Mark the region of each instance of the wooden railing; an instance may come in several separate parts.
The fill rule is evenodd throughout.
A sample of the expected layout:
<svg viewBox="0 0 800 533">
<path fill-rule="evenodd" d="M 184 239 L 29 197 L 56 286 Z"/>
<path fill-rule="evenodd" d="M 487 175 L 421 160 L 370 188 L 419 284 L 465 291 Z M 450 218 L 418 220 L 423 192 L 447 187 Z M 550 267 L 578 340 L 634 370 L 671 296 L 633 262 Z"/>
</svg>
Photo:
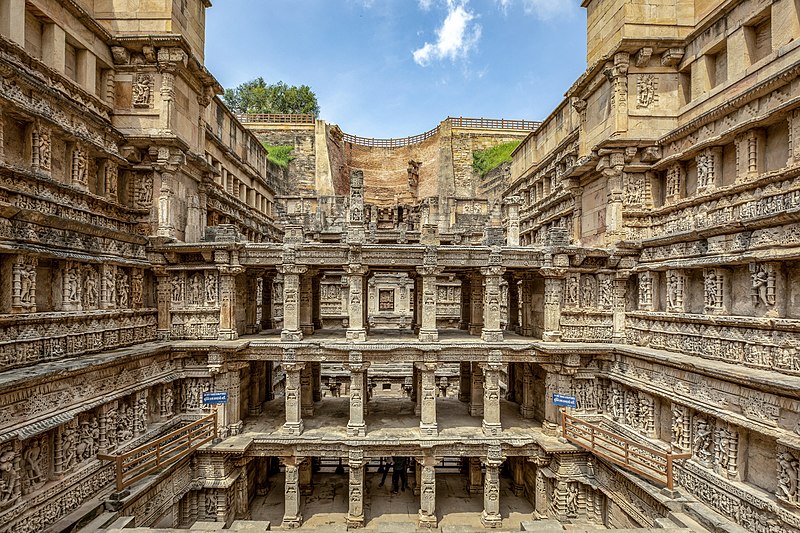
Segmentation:
<svg viewBox="0 0 800 533">
<path fill-rule="evenodd" d="M 312 114 L 260 114 L 236 113 L 235 116 L 241 123 L 263 123 L 286 124 L 315 124 L 315 116 Z"/>
<path fill-rule="evenodd" d="M 538 129 L 542 122 L 537 121 L 499 119 L 474 118 L 456 117 L 447 117 L 453 127 L 483 129 L 506 129 L 527 130 L 532 131 Z"/>
<path fill-rule="evenodd" d="M 98 459 L 113 461 L 116 466 L 116 490 L 121 491 L 140 480 L 182 460 L 187 457 L 199 447 L 213 439 L 217 433 L 217 425 L 216 412 L 211 414 L 173 431 L 155 440 L 131 450 L 118 455 L 98 455 Z"/>
<path fill-rule="evenodd" d="M 652 481 L 663 484 L 669 489 L 673 490 L 673 461 L 691 458 L 691 453 L 680 453 L 664 452 L 658 449 L 637 443 L 611 432 L 562 412 L 562 435 L 569 441 L 590 452 L 600 458 L 616 464 Z"/>
<path fill-rule="evenodd" d="M 369 138 L 361 137 L 345 133 L 343 133 L 343 140 L 348 143 L 354 144 L 367 147 L 373 147 L 394 148 L 406 146 L 419 143 L 437 134 L 439 130 L 439 126 L 434 128 L 421 134 L 400 138 Z"/>
</svg>

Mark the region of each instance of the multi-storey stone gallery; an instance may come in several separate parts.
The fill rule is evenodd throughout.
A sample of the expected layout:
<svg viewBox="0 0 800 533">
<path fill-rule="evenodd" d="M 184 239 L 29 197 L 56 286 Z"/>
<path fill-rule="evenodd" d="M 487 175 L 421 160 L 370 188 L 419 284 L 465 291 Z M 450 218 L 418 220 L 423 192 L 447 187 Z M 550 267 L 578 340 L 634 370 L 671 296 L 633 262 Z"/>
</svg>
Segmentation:
<svg viewBox="0 0 800 533">
<path fill-rule="evenodd" d="M 448 117 L 423 135 L 401 139 L 362 139 L 312 116 L 233 116 L 218 97 L 223 90 L 203 64 L 206 0 L 0 0 L 0 532 L 110 531 L 123 527 L 229 527 L 240 532 L 299 527 L 326 508 L 333 527 L 371 527 L 382 519 L 381 504 L 411 509 L 416 528 L 455 524 L 448 502 L 458 499 L 460 513 L 484 528 L 670 528 L 674 530 L 784 533 L 800 531 L 800 146 L 800 4 L 795 0 L 583 0 L 588 16 L 587 69 L 543 122 Z M 473 151 L 520 139 L 511 163 L 482 178 L 470 167 Z M 263 144 L 293 144 L 297 158 L 286 170 L 268 162 Z M 407 463 L 408 491 L 393 494 L 380 477 Z"/>
</svg>

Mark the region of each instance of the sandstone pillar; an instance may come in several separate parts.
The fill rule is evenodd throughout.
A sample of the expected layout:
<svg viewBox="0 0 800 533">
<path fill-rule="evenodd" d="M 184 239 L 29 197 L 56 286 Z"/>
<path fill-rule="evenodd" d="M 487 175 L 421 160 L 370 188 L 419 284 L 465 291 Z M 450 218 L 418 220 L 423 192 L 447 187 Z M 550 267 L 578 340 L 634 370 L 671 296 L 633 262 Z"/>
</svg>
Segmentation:
<svg viewBox="0 0 800 533">
<path fill-rule="evenodd" d="M 534 418 L 534 392 L 533 388 L 534 382 L 534 375 L 530 363 L 523 363 L 522 367 L 523 375 L 523 381 L 522 400 L 520 407 L 520 413 L 523 418 L 528 419 Z"/>
<path fill-rule="evenodd" d="M 506 276 L 508 291 L 507 310 L 508 316 L 507 324 L 505 329 L 508 331 L 518 333 L 520 321 L 519 312 L 519 286 L 516 277 L 512 274 L 508 273 Z"/>
<path fill-rule="evenodd" d="M 543 365 L 546 371 L 545 382 L 544 414 L 543 429 L 550 434 L 554 434 L 558 433 L 561 421 L 561 417 L 560 408 L 554 405 L 552 401 L 553 394 L 568 394 L 571 389 L 571 376 L 564 374 L 560 367 L 553 365 Z"/>
<path fill-rule="evenodd" d="M 301 389 L 300 393 L 301 403 L 301 413 L 303 417 L 312 416 L 314 415 L 314 408 L 312 384 L 312 372 L 311 363 L 305 363 L 300 374 L 300 383 Z"/>
<path fill-rule="evenodd" d="M 544 278 L 544 311 L 543 340 L 548 341 L 556 342 L 560 341 L 561 335 L 560 325 L 561 313 L 561 305 L 563 293 L 563 278 L 565 273 L 564 269 L 546 268 L 542 268 L 541 273 Z"/>
<path fill-rule="evenodd" d="M 175 239 L 174 210 L 174 186 L 173 182 L 174 178 L 174 173 L 165 171 L 161 173 L 161 185 L 158 198 L 158 222 L 156 234 L 160 237 L 171 239 Z"/>
<path fill-rule="evenodd" d="M 156 277 L 157 319 L 157 335 L 160 340 L 169 340 L 171 325 L 171 320 L 170 305 L 172 297 L 172 291 L 169 273 L 162 267 L 158 267 L 153 270 Z"/>
<path fill-rule="evenodd" d="M 613 280 L 613 296 L 612 307 L 613 311 L 612 320 L 613 327 L 612 338 L 613 342 L 618 343 L 623 343 L 626 341 L 625 326 L 625 318 L 626 292 L 628 277 L 627 273 L 618 272 L 616 277 Z"/>
<path fill-rule="evenodd" d="M 283 329 L 281 333 L 281 341 L 297 341 L 302 340 L 303 334 L 300 328 L 299 303 L 298 299 L 300 280 L 300 275 L 307 271 L 307 267 L 289 264 L 278 266 L 279 271 L 283 276 Z"/>
<path fill-rule="evenodd" d="M 300 276 L 299 296 L 300 300 L 300 328 L 304 336 L 310 335 L 314 332 L 313 317 L 313 308 L 312 310 L 313 296 L 312 294 L 313 286 L 312 282 L 314 273 L 309 271 Z"/>
<path fill-rule="evenodd" d="M 258 303 L 257 299 L 258 291 L 258 285 L 259 279 L 253 275 L 247 275 L 246 280 L 246 290 L 245 313 L 245 334 L 253 334 L 258 332 L 261 324 L 257 322 L 257 311 Z"/>
<path fill-rule="evenodd" d="M 366 341 L 366 331 L 364 321 L 366 299 L 364 289 L 365 279 L 364 277 L 368 271 L 367 267 L 360 264 L 350 264 L 345 269 L 348 275 L 349 283 L 349 293 L 348 316 L 349 323 L 346 335 L 347 339 L 351 341 Z"/>
<path fill-rule="evenodd" d="M 598 165 L 597 169 L 603 173 L 607 180 L 606 217 L 606 243 L 612 244 L 624 238 L 623 217 L 623 175 L 624 157 L 622 152 L 613 152 L 607 156 L 603 157 Z"/>
<path fill-rule="evenodd" d="M 312 398 L 313 402 L 321 401 L 322 397 L 321 384 L 321 363 L 316 362 L 311 364 L 312 378 Z"/>
<path fill-rule="evenodd" d="M 238 367 L 232 367 L 226 372 L 215 376 L 216 389 L 228 392 L 228 403 L 218 405 L 220 409 L 224 414 L 224 426 L 218 422 L 220 429 L 226 435 L 238 435 L 243 425 L 241 418 L 240 405 L 240 373 Z M 231 364 L 229 362 L 226 367 Z"/>
<path fill-rule="evenodd" d="M 512 491 L 514 495 L 520 497 L 524 495 L 525 486 L 524 481 L 524 469 L 526 460 L 522 457 L 515 457 L 513 460 L 509 459 L 511 468 L 513 481 L 512 482 Z"/>
<path fill-rule="evenodd" d="M 420 342 L 438 342 L 438 330 L 436 320 L 437 296 L 437 277 L 444 269 L 440 267 L 425 267 L 417 267 L 417 270 L 422 277 L 422 301 L 421 324 L 419 335 Z"/>
<path fill-rule="evenodd" d="M 272 315 L 273 317 L 272 300 L 274 276 L 270 275 L 262 276 L 261 309 L 261 330 L 267 330 L 272 329 L 274 326 Z"/>
<path fill-rule="evenodd" d="M 468 482 L 467 489 L 469 494 L 476 494 L 483 491 L 483 481 L 482 476 L 481 461 L 479 457 L 469 457 L 468 474 Z"/>
<path fill-rule="evenodd" d="M 436 507 L 436 499 L 435 458 L 431 456 L 424 456 L 421 460 L 422 465 L 421 470 L 420 508 L 418 515 L 420 528 L 437 528 Z"/>
<path fill-rule="evenodd" d="M 367 393 L 364 389 L 365 377 L 369 364 L 370 363 L 361 361 L 361 353 L 356 358 L 351 351 L 350 363 L 345 366 L 351 371 L 350 390 L 350 417 L 347 426 L 347 434 L 352 437 L 357 436 L 364 437 L 366 432 L 365 415 L 365 398 Z"/>
<path fill-rule="evenodd" d="M 420 431 L 421 435 L 426 436 L 436 436 L 438 433 L 438 427 L 436 413 L 436 382 L 435 377 L 436 363 L 417 363 L 417 368 L 419 369 L 421 382 Z"/>
<path fill-rule="evenodd" d="M 219 340 L 232 340 L 238 338 L 238 333 L 236 327 L 236 275 L 240 274 L 244 270 L 240 267 L 235 267 L 223 265 L 219 267 L 220 303 L 220 309 Z"/>
<path fill-rule="evenodd" d="M 470 335 L 480 335 L 483 329 L 484 311 L 484 294 L 483 277 L 479 274 L 471 272 L 469 285 L 470 287 L 470 315 L 469 331 Z"/>
<path fill-rule="evenodd" d="M 420 460 L 414 460 L 414 481 L 413 494 L 418 497 L 421 493 L 421 482 L 422 466 Z"/>
<path fill-rule="evenodd" d="M 284 432 L 294 435 L 300 435 L 303 430 L 303 424 L 301 406 L 301 379 L 300 374 L 306 363 L 288 362 L 283 362 L 282 365 L 286 375 L 285 396 L 285 412 L 286 420 L 283 426 Z"/>
<path fill-rule="evenodd" d="M 13 41 L 21 47 L 25 48 L 26 8 L 25 0 L 7 0 L 0 3 L 0 34 Z"/>
<path fill-rule="evenodd" d="M 313 458 L 309 457 L 298 464 L 298 479 L 299 491 L 301 496 L 310 496 L 313 491 Z"/>
<path fill-rule="evenodd" d="M 263 405 L 266 400 L 265 395 L 267 383 L 266 380 L 266 362 L 262 361 L 250 362 L 249 368 L 250 374 L 250 391 L 249 416 L 256 416 L 262 414 Z"/>
<path fill-rule="evenodd" d="M 468 361 L 462 361 L 460 364 L 460 368 L 459 397 L 459 401 L 466 402 L 470 402 L 471 384 L 471 363 Z"/>
<path fill-rule="evenodd" d="M 461 308 L 459 327 L 459 329 L 468 331 L 471 320 L 470 318 L 471 306 L 471 297 L 470 278 L 467 274 L 459 278 L 461 282 L 460 290 Z"/>
<path fill-rule="evenodd" d="M 520 232 L 519 209 L 521 199 L 516 196 L 505 198 L 504 202 L 507 207 L 507 219 L 506 242 L 507 246 L 520 246 Z"/>
<path fill-rule="evenodd" d="M 471 387 L 469 411 L 471 416 L 483 416 L 484 405 L 483 400 L 484 389 L 483 382 L 483 370 L 479 363 L 472 362 Z"/>
<path fill-rule="evenodd" d="M 303 518 L 300 512 L 300 499 L 299 474 L 299 464 L 303 462 L 303 457 L 281 457 L 280 460 L 285 464 L 285 505 L 284 516 L 282 522 L 282 527 L 292 529 L 297 528 L 302 524 Z"/>
<path fill-rule="evenodd" d="M 483 460 L 485 468 L 484 485 L 484 509 L 481 516 L 481 523 L 487 528 L 498 528 L 502 527 L 502 519 L 499 506 L 500 488 L 499 467 L 502 462 L 488 458 Z"/>
<path fill-rule="evenodd" d="M 501 434 L 502 430 L 500 415 L 500 365 L 490 363 L 482 366 L 484 374 L 484 391 L 483 398 L 484 402 L 482 427 L 484 435 L 489 436 L 497 436 Z"/>
<path fill-rule="evenodd" d="M 347 528 L 353 528 L 362 527 L 364 524 L 364 490 L 365 466 L 362 450 L 350 450 L 348 463 L 349 467 L 348 500 L 348 512 L 346 518 Z"/>
<path fill-rule="evenodd" d="M 503 333 L 501 327 L 500 284 L 505 268 L 500 266 L 489 266 L 480 270 L 484 278 L 484 322 L 481 335 L 482 340 L 490 342 L 501 342 L 503 339 Z"/>
<path fill-rule="evenodd" d="M 534 320 L 533 305 L 533 281 L 529 276 L 522 279 L 520 284 L 522 304 L 521 307 L 521 320 L 519 333 L 524 336 L 532 337 L 534 333 L 533 324 Z"/>
</svg>

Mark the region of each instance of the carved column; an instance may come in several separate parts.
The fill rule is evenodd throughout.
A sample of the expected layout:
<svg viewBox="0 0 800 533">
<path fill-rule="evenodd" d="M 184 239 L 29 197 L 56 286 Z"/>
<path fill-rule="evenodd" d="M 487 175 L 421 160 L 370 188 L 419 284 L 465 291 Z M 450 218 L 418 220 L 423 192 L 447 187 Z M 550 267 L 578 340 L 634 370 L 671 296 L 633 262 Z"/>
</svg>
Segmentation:
<svg viewBox="0 0 800 533">
<path fill-rule="evenodd" d="M 262 309 L 261 318 L 261 330 L 267 330 L 274 328 L 272 302 L 274 275 L 266 275 L 262 277 L 262 298 L 261 305 Z"/>
<path fill-rule="evenodd" d="M 628 272 L 617 272 L 615 277 L 612 282 L 612 325 L 612 341 L 619 343 L 624 343 L 626 339 L 625 328 L 625 317 L 626 293 L 628 276 Z"/>
<path fill-rule="evenodd" d="M 469 457 L 468 474 L 468 482 L 467 489 L 469 494 L 477 494 L 483 491 L 483 477 L 481 465 L 481 459 L 478 457 Z"/>
<path fill-rule="evenodd" d="M 443 271 L 442 267 L 423 266 L 417 268 L 418 273 L 422 276 L 422 300 L 421 327 L 418 339 L 422 342 L 438 342 L 438 330 L 436 320 L 437 296 L 437 275 Z"/>
<path fill-rule="evenodd" d="M 347 425 L 347 434 L 352 437 L 357 436 L 364 437 L 366 432 L 365 415 L 365 400 L 367 392 L 364 389 L 365 379 L 365 375 L 369 366 L 369 362 L 363 362 L 361 352 L 350 352 L 350 362 L 345 366 L 351 371 L 350 388 L 350 418 Z"/>
<path fill-rule="evenodd" d="M 421 478 L 420 501 L 420 507 L 418 515 L 420 528 L 437 528 L 436 505 L 435 457 L 429 456 L 424 456 L 421 460 Z"/>
<path fill-rule="evenodd" d="M 278 267 L 279 272 L 283 275 L 283 328 L 281 334 L 281 341 L 299 341 L 303 339 L 303 334 L 300 328 L 299 303 L 298 299 L 299 295 L 300 275 L 307 271 L 307 267 L 290 264 L 285 264 Z"/>
<path fill-rule="evenodd" d="M 561 304 L 563 296 L 563 290 L 565 270 L 558 268 L 542 268 L 540 272 L 544 279 L 544 307 L 543 340 L 547 341 L 556 342 L 560 341 L 561 337 L 560 325 L 561 313 Z"/>
<path fill-rule="evenodd" d="M 175 238 L 174 211 L 173 201 L 174 203 L 174 187 L 173 183 L 174 177 L 174 173 L 165 171 L 161 173 L 161 185 L 158 198 L 158 216 L 157 237 Z"/>
<path fill-rule="evenodd" d="M 246 290 L 245 313 L 245 334 L 253 334 L 258 332 L 260 325 L 257 321 L 257 311 L 258 303 L 257 299 L 258 295 L 258 284 L 259 280 L 257 276 L 253 275 L 252 273 L 246 274 Z"/>
<path fill-rule="evenodd" d="M 300 510 L 299 464 L 303 461 L 303 457 L 281 457 L 280 460 L 285 464 L 285 506 L 284 515 L 281 526 L 290 529 L 298 528 L 304 522 Z"/>
<path fill-rule="evenodd" d="M 160 340 L 169 340 L 171 327 L 171 317 L 170 306 L 172 298 L 172 287 L 169 272 L 162 267 L 157 267 L 153 269 L 156 278 L 157 316 L 157 335 Z"/>
<path fill-rule="evenodd" d="M 484 509 L 481 516 L 481 523 L 487 528 L 500 528 L 502 525 L 502 518 L 500 514 L 499 504 L 500 490 L 499 468 L 502 463 L 502 458 L 494 457 L 491 455 L 500 455 L 499 445 L 494 452 L 490 448 L 490 456 L 482 460 L 485 468 L 484 485 Z"/>
<path fill-rule="evenodd" d="M 240 409 L 241 403 L 240 398 L 241 394 L 240 371 L 238 366 L 228 366 L 232 364 L 229 363 L 224 366 L 228 371 L 223 373 L 217 374 L 215 378 L 215 385 L 217 390 L 225 390 L 228 394 L 228 402 L 220 406 L 224 409 L 225 415 L 224 419 L 226 426 L 224 429 L 227 435 L 238 435 L 241 431 L 243 424 Z"/>
<path fill-rule="evenodd" d="M 470 279 L 468 275 L 464 275 L 459 277 L 461 283 L 460 288 L 461 309 L 460 316 L 459 329 L 468 331 L 471 320 L 470 316 L 471 308 L 470 296 L 471 297 Z"/>
<path fill-rule="evenodd" d="M 624 155 L 621 151 L 612 153 L 607 156 L 602 157 L 597 169 L 607 178 L 606 225 L 606 243 L 612 244 L 625 238 L 623 223 L 623 177 Z"/>
<path fill-rule="evenodd" d="M 484 316 L 484 284 L 483 276 L 473 271 L 470 275 L 469 287 L 470 286 L 470 315 L 469 331 L 470 335 L 478 335 L 482 333 Z"/>
<path fill-rule="evenodd" d="M 515 496 L 521 497 L 524 495 L 525 487 L 524 475 L 525 459 L 524 457 L 515 457 L 513 460 L 509 459 L 511 468 L 513 481 L 512 482 L 512 491 Z"/>
<path fill-rule="evenodd" d="M 311 363 L 305 363 L 300 374 L 300 385 L 301 389 L 300 393 L 301 403 L 301 413 L 303 417 L 309 417 L 314 415 L 314 408 L 312 384 L 312 374 Z"/>
<path fill-rule="evenodd" d="M 304 336 L 312 335 L 314 330 L 313 317 L 313 271 L 308 271 L 300 277 L 299 295 L 300 301 L 300 328 Z"/>
<path fill-rule="evenodd" d="M 506 277 L 508 292 L 507 308 L 508 318 L 506 330 L 515 333 L 519 333 L 520 318 L 519 315 L 519 286 L 516 277 L 509 272 Z"/>
<path fill-rule="evenodd" d="M 484 376 L 483 382 L 484 386 L 483 397 L 484 402 L 482 427 L 484 435 L 489 436 L 499 436 L 502 432 L 502 428 L 500 416 L 500 375 L 501 365 L 494 363 L 482 364 Z"/>
<path fill-rule="evenodd" d="M 242 268 L 237 266 L 219 265 L 220 313 L 220 319 L 218 340 L 233 340 L 238 338 L 238 332 L 236 328 L 236 276 L 244 271 Z"/>
<path fill-rule="evenodd" d="M 347 243 L 362 243 L 365 241 L 364 218 L 364 195 L 363 172 L 359 170 L 352 170 L 350 174 L 350 192 L 349 213 Z"/>
<path fill-rule="evenodd" d="M 459 401 L 466 402 L 470 402 L 471 386 L 471 363 L 468 361 L 462 361 L 460 364 L 460 372 L 459 376 L 460 380 L 459 385 Z"/>
<path fill-rule="evenodd" d="M 416 363 L 417 368 L 419 369 L 421 382 L 421 388 L 420 392 L 421 398 L 420 429 L 421 436 L 436 436 L 438 433 L 438 427 L 436 413 L 436 381 L 435 377 L 436 363 Z"/>
<path fill-rule="evenodd" d="M 411 399 L 415 404 L 415 416 L 420 416 L 421 410 L 421 402 L 420 379 L 420 373 L 418 369 L 416 364 L 413 364 L 412 377 L 413 382 Z"/>
<path fill-rule="evenodd" d="M 299 491 L 301 496 L 310 496 L 313 491 L 313 462 L 314 460 L 311 456 L 300 462 L 298 462 Z"/>
<path fill-rule="evenodd" d="M 519 197 L 515 196 L 505 198 L 504 202 L 507 207 L 507 219 L 506 242 L 506 246 L 519 246 L 520 244 L 519 207 L 521 202 Z"/>
<path fill-rule="evenodd" d="M 476 362 L 472 362 L 471 387 L 469 411 L 471 416 L 483 416 L 484 412 L 483 391 L 484 387 L 483 382 L 483 370 L 480 364 Z"/>
<path fill-rule="evenodd" d="M 528 275 L 522 279 L 520 284 L 522 301 L 521 310 L 521 321 L 519 333 L 524 336 L 532 337 L 534 333 L 533 324 L 534 311 L 533 308 L 533 281 Z"/>
<path fill-rule="evenodd" d="M 349 467 L 348 500 L 348 512 L 346 518 L 347 527 L 352 529 L 364 526 L 364 491 L 365 463 L 363 457 L 363 450 L 358 449 L 349 451 L 348 463 Z"/>
<path fill-rule="evenodd" d="M 571 376 L 562 373 L 562 369 L 556 365 L 543 365 L 546 371 L 545 380 L 544 414 L 543 429 L 548 433 L 553 434 L 557 433 L 561 422 L 561 417 L 559 408 L 553 404 L 552 400 L 553 394 L 568 394 L 571 389 Z"/>
<path fill-rule="evenodd" d="M 481 335 L 482 340 L 489 342 L 501 342 L 503 339 L 503 333 L 501 327 L 500 284 L 502 276 L 505 271 L 504 267 L 495 265 L 480 269 L 484 279 L 484 322 Z"/>
<path fill-rule="evenodd" d="M 301 372 L 305 366 L 305 363 L 289 362 L 283 361 L 282 366 L 286 374 L 285 397 L 285 411 L 286 421 L 283 427 L 284 432 L 294 435 L 300 435 L 303 430 L 303 424 L 301 406 Z"/>
<path fill-rule="evenodd" d="M 349 264 L 345 269 L 348 276 L 349 284 L 349 296 L 348 315 L 349 323 L 346 335 L 348 340 L 353 341 L 366 341 L 366 332 L 364 321 L 366 299 L 364 290 L 365 276 L 368 271 L 367 267 L 360 264 Z"/>
<path fill-rule="evenodd" d="M 523 363 L 523 379 L 522 402 L 520 406 L 520 413 L 523 418 L 528 419 L 534 418 L 534 375 L 530 363 Z"/>
</svg>

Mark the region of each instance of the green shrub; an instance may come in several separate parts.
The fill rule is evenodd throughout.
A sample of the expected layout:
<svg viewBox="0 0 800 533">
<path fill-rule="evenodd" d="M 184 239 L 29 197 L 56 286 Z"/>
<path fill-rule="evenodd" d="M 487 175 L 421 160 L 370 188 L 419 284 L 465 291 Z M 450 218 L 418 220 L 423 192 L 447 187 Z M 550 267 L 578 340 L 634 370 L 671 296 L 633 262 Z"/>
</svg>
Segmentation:
<svg viewBox="0 0 800 533">
<path fill-rule="evenodd" d="M 268 153 L 267 157 L 269 161 L 283 168 L 287 168 L 289 163 L 296 157 L 291 154 L 295 146 L 289 145 L 274 145 L 262 144 Z"/>
<path fill-rule="evenodd" d="M 516 147 L 520 144 L 520 141 L 511 141 L 497 145 L 485 150 L 473 152 L 473 167 L 479 174 L 481 178 L 504 162 L 511 162 L 511 154 Z"/>
</svg>

